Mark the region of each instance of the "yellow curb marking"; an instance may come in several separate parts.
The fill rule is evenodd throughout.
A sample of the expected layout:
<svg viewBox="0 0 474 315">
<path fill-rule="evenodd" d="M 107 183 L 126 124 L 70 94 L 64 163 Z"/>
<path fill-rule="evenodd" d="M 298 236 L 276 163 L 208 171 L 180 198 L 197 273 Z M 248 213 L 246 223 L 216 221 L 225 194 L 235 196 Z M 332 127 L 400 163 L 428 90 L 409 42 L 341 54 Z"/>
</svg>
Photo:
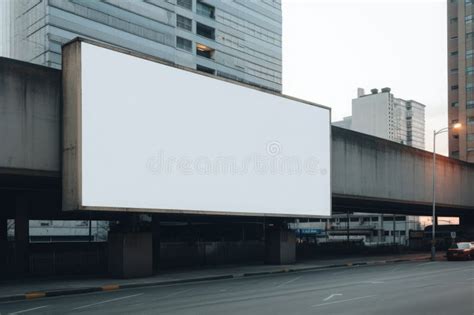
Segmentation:
<svg viewBox="0 0 474 315">
<path fill-rule="evenodd" d="M 30 293 L 26 293 L 25 296 L 26 299 L 33 299 L 38 298 L 45 297 L 46 294 L 43 292 L 32 292 Z"/>
<path fill-rule="evenodd" d="M 102 286 L 102 290 L 105 291 L 109 291 L 116 290 L 120 289 L 120 286 L 115 284 L 111 284 L 113 285 L 106 285 Z"/>
</svg>

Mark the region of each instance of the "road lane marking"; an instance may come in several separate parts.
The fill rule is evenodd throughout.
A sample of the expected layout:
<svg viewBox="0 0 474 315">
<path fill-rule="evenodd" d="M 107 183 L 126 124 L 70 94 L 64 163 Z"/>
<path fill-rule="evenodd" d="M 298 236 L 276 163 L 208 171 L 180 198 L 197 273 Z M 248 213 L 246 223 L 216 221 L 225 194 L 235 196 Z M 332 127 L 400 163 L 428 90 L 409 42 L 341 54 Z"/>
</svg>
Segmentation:
<svg viewBox="0 0 474 315">
<path fill-rule="evenodd" d="M 297 277 L 293 279 L 289 280 L 278 285 L 276 286 L 279 287 L 280 287 L 293 282 L 299 280 L 302 276 L 298 277 Z"/>
<path fill-rule="evenodd" d="M 316 307 L 328 305 L 340 303 L 352 301 L 364 299 L 375 297 L 377 295 L 368 295 L 370 296 L 366 296 L 354 298 L 343 300 L 336 301 L 332 302 L 322 303 L 320 304 L 312 305 L 312 307 Z"/>
<path fill-rule="evenodd" d="M 28 309 L 15 312 L 9 314 L 11 315 L 20 314 L 36 310 L 44 308 L 50 306 L 48 305 L 44 305 L 46 306 L 42 306 Z"/>
<path fill-rule="evenodd" d="M 382 284 L 385 282 L 381 281 L 365 281 L 362 283 L 377 284 Z"/>
<path fill-rule="evenodd" d="M 323 301 L 327 301 L 331 299 L 336 296 L 342 296 L 342 294 L 331 294 L 331 295 L 324 299 L 323 300 Z"/>
<path fill-rule="evenodd" d="M 138 296 L 143 295 L 143 293 L 139 293 L 139 294 L 130 295 L 112 299 L 103 301 L 90 304 L 81 306 L 73 309 L 71 310 L 76 310 L 99 305 L 111 302 L 113 302 Z"/>
<path fill-rule="evenodd" d="M 434 261 L 433 262 L 429 262 L 418 264 L 415 266 L 415 268 L 418 267 L 422 266 L 427 265 L 438 263 L 439 262 Z"/>
</svg>

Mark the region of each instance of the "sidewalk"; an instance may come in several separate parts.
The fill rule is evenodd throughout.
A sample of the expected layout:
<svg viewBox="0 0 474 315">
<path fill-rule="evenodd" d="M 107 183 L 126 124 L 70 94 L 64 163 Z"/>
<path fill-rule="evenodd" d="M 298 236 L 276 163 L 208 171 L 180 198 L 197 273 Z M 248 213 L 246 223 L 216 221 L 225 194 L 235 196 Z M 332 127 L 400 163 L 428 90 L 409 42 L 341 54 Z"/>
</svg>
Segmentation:
<svg viewBox="0 0 474 315">
<path fill-rule="evenodd" d="M 233 266 L 212 266 L 200 269 L 173 271 L 165 271 L 151 277 L 135 279 L 87 278 L 33 279 L 28 279 L 17 281 L 8 281 L 0 282 L 0 302 L 7 301 L 66 295 L 92 292 L 116 290 L 128 288 L 173 284 L 236 278 L 288 272 L 297 272 L 329 268 L 384 264 L 411 261 L 429 260 L 429 253 L 409 254 L 405 255 L 353 257 L 337 259 L 314 260 L 301 262 L 291 265 L 255 265 Z"/>
</svg>

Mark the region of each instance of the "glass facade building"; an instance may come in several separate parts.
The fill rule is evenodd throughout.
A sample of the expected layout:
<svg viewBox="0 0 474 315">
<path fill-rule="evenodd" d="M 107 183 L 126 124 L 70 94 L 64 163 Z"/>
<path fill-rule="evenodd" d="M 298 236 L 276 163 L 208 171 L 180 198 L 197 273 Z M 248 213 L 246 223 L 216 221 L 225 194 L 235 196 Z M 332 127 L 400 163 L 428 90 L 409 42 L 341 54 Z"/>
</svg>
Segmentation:
<svg viewBox="0 0 474 315">
<path fill-rule="evenodd" d="M 155 56 L 179 65 L 201 70 L 223 77 L 279 92 L 282 88 L 282 17 L 280 0 L 235 0 L 231 1 L 209 0 L 114 0 L 93 1 L 73 0 L 1 0 L 0 5 L 0 52 L 2 56 L 18 59 L 55 68 L 61 68 L 61 45 L 78 36 L 103 42 Z"/>
</svg>

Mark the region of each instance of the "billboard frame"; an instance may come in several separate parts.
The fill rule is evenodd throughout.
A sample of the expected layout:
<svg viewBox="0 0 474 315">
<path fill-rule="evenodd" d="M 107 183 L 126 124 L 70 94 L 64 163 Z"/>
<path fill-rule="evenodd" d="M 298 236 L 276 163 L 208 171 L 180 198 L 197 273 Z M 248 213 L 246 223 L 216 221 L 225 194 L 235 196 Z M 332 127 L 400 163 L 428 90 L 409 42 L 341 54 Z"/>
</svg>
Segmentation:
<svg viewBox="0 0 474 315">
<path fill-rule="evenodd" d="M 332 112 L 330 107 L 325 106 L 283 94 L 267 89 L 201 72 L 191 68 L 179 65 L 157 57 L 117 46 L 80 37 L 76 37 L 62 46 L 62 78 L 63 100 L 63 116 L 62 129 L 63 133 L 62 146 L 62 211 L 95 211 L 141 213 L 190 214 L 199 215 L 270 217 L 291 218 L 317 218 L 330 217 L 332 213 L 332 173 L 331 169 L 332 164 L 331 118 Z M 82 206 L 82 96 L 81 43 L 85 43 L 164 65 L 214 79 L 295 101 L 304 104 L 328 110 L 329 114 L 328 130 L 329 138 L 329 179 L 330 207 L 328 216 L 320 215 L 306 215 L 275 213 L 241 212 L 198 210 L 118 207 Z"/>
</svg>

